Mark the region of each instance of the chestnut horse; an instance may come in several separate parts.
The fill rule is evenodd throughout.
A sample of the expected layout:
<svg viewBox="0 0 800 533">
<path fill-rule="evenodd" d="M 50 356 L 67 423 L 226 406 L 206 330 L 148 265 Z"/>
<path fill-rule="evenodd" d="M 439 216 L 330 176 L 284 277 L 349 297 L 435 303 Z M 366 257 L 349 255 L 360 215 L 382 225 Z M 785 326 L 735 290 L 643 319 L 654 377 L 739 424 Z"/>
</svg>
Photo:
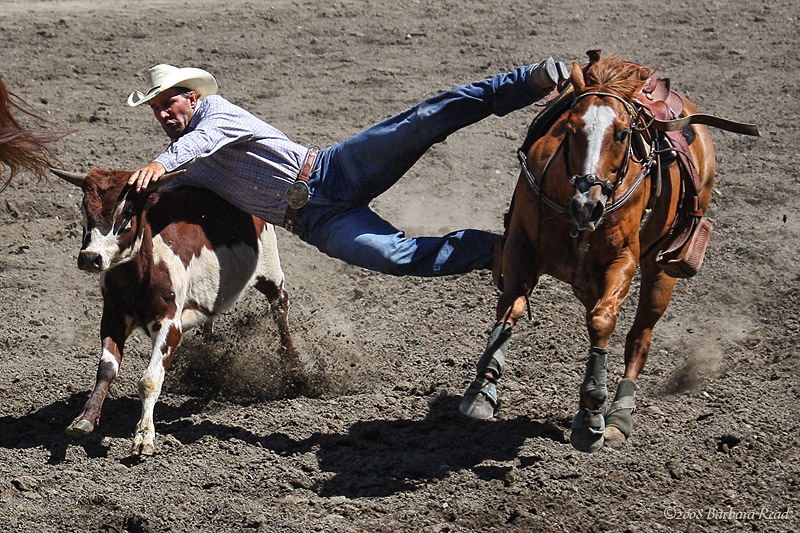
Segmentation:
<svg viewBox="0 0 800 533">
<path fill-rule="evenodd" d="M 702 216 L 710 200 L 715 170 L 715 156 L 707 127 L 674 115 L 666 131 L 683 133 L 687 144 L 677 146 L 653 126 L 653 117 L 641 102 L 645 85 L 659 81 L 660 93 L 683 105 L 683 116 L 712 117 L 698 114 L 695 105 L 669 89 L 668 80 L 658 80 L 651 69 L 613 57 L 601 58 L 598 50 L 589 52 L 590 62 L 584 69 L 574 62 L 568 87 L 560 95 L 570 97 L 539 136 L 528 140 L 520 151 L 522 168 L 507 218 L 502 257 L 502 292 L 496 308 L 496 323 L 489 336 L 488 347 L 477 365 L 478 375 L 465 394 L 459 410 L 474 418 L 491 418 L 498 404 L 496 382 L 503 375 L 510 331 L 525 312 L 532 290 L 543 273 L 568 283 L 584 307 L 590 345 L 584 381 L 580 388 L 579 410 L 573 421 L 571 441 L 576 449 L 589 452 L 599 450 L 607 438 L 623 442 L 631 435 L 636 380 L 648 357 L 652 331 L 669 304 L 676 281 L 674 269 L 666 273 L 660 257 L 678 229 L 688 227 L 681 220 L 702 221 L 710 232 L 710 224 Z M 637 313 L 625 343 L 625 368 L 612 403 L 608 405 L 607 367 L 608 345 L 638 266 L 642 272 Z M 695 185 L 686 183 L 693 164 Z M 687 198 L 695 200 L 687 212 Z M 720 127 L 712 121 L 700 121 Z"/>
<path fill-rule="evenodd" d="M 45 120 L 28 110 L 27 104 L 23 100 L 7 89 L 0 77 L 0 162 L 8 166 L 10 173 L 4 181 L 2 175 L 2 166 L 0 166 L 0 190 L 4 189 L 15 175 L 22 169 L 28 170 L 41 179 L 45 178 L 50 162 L 57 159 L 49 148 L 48 144 L 62 137 L 62 133 L 48 133 L 31 131 L 22 127 L 12 114 L 12 108 L 39 120 Z"/>
</svg>

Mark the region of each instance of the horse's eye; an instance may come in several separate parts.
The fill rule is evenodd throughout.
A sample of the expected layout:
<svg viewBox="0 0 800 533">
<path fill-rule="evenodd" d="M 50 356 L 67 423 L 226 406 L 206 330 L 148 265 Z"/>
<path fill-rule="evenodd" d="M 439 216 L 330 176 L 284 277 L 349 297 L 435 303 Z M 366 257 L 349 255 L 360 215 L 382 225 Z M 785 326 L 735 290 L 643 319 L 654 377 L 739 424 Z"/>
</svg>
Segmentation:
<svg viewBox="0 0 800 533">
<path fill-rule="evenodd" d="M 625 142 L 627 138 L 629 133 L 627 129 L 623 129 L 618 132 L 616 136 L 618 142 Z"/>
</svg>

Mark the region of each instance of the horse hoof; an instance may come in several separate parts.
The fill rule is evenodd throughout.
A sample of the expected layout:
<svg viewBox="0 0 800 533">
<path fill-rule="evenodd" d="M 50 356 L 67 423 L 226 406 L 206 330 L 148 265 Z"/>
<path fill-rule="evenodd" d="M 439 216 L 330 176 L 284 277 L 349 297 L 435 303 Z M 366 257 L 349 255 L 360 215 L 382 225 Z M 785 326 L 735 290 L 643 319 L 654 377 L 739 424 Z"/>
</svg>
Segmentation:
<svg viewBox="0 0 800 533">
<path fill-rule="evenodd" d="M 572 425 L 572 432 L 570 436 L 570 441 L 572 445 L 576 450 L 587 453 L 593 453 L 601 449 L 604 444 L 604 434 L 606 430 L 605 420 L 602 414 L 585 409 L 581 409 L 574 417 Z"/>
<path fill-rule="evenodd" d="M 491 419 L 494 415 L 494 407 L 487 397 L 483 394 L 479 393 L 466 393 L 459 407 L 461 413 L 471 418 L 483 420 Z"/>
<path fill-rule="evenodd" d="M 497 390 L 495 381 L 483 376 L 478 376 L 472 383 L 464 394 L 463 399 L 459 407 L 461 413 L 472 418 L 484 420 L 492 418 L 498 403 Z"/>
<path fill-rule="evenodd" d="M 76 419 L 66 428 L 65 432 L 70 435 L 75 436 L 84 436 L 89 434 L 93 431 L 94 427 L 92 423 L 87 420 L 83 419 Z"/>
<path fill-rule="evenodd" d="M 615 448 L 619 448 L 625 445 L 627 441 L 627 438 L 624 433 L 617 428 L 613 426 L 607 426 L 603 436 L 607 445 Z"/>
<path fill-rule="evenodd" d="M 619 441 L 623 443 L 626 441 L 626 436 L 617 428 L 613 426 L 607 426 L 604 433 L 604 437 L 606 441 Z"/>
<path fill-rule="evenodd" d="M 576 450 L 586 453 L 593 453 L 600 450 L 604 445 L 604 438 L 603 434 L 597 434 L 587 428 L 573 430 L 570 436 L 570 442 Z"/>
</svg>

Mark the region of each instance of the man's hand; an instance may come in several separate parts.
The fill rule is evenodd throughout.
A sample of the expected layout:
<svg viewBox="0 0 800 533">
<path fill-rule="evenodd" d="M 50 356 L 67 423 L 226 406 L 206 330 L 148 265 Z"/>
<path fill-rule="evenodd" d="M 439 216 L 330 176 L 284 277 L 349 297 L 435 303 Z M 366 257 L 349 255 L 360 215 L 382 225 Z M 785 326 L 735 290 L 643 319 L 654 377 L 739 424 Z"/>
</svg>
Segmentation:
<svg viewBox="0 0 800 533">
<path fill-rule="evenodd" d="M 135 185 L 137 193 L 147 186 L 152 182 L 158 181 L 166 172 L 165 167 L 160 163 L 155 161 L 133 172 L 128 181 L 128 185 Z"/>
</svg>

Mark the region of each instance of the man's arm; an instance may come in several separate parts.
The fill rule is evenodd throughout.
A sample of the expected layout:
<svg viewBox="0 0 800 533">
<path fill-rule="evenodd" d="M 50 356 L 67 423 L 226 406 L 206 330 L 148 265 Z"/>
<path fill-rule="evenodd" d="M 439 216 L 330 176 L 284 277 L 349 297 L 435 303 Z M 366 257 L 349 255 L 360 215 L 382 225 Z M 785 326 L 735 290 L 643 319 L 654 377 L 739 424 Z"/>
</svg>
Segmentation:
<svg viewBox="0 0 800 533">
<path fill-rule="evenodd" d="M 157 161 L 153 161 L 147 165 L 135 171 L 128 180 L 128 185 L 132 185 L 136 184 L 136 188 L 137 192 L 146 187 L 152 182 L 158 181 L 166 172 L 165 167 Z"/>
<path fill-rule="evenodd" d="M 134 172 L 129 179 L 128 185 L 137 184 L 137 191 L 147 187 L 151 181 L 156 181 L 167 172 L 171 172 L 201 157 L 208 156 L 224 146 L 249 141 L 256 137 L 253 132 L 254 123 L 257 119 L 240 108 L 220 98 L 208 97 L 199 121 L 192 130 L 172 142 L 167 149 L 152 162 Z"/>
</svg>

